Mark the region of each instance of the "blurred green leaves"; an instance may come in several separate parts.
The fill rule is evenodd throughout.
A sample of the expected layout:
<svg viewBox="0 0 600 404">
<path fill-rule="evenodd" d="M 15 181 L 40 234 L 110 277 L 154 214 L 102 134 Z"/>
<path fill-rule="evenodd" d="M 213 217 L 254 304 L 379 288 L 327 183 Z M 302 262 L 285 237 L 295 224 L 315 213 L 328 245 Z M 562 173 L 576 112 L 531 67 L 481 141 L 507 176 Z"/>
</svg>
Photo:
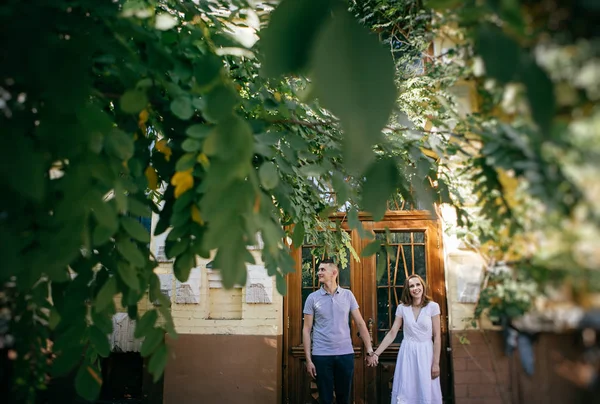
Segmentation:
<svg viewBox="0 0 600 404">
<path fill-rule="evenodd" d="M 354 17 L 344 10 L 337 10 L 334 16 L 319 34 L 314 51 L 312 77 L 319 99 L 323 105 L 339 117 L 344 131 L 344 160 L 353 163 L 346 168 L 354 174 L 361 174 L 372 158 L 371 148 L 380 138 L 381 131 L 388 121 L 396 100 L 396 91 L 394 81 L 394 66 L 390 54 L 380 44 L 376 36 L 370 34 L 367 29 L 361 26 Z"/>
<path fill-rule="evenodd" d="M 390 117 L 397 95 L 394 82 L 395 71 L 391 55 L 382 46 L 376 36 L 369 33 L 368 29 L 360 25 L 352 15 L 341 7 L 331 7 L 330 1 L 284 1 L 274 13 L 262 40 L 265 55 L 264 74 L 275 77 L 287 73 L 298 73 L 306 69 L 315 86 L 317 96 L 323 106 L 339 117 L 344 133 L 344 159 L 353 163 L 345 168 L 356 175 L 362 173 L 372 158 L 371 147 L 379 141 L 381 131 Z"/>
<path fill-rule="evenodd" d="M 558 123 L 591 112 L 582 87 L 576 90 L 571 110 L 556 101 L 557 78 L 534 52 L 536 34 L 526 30 L 522 10 L 510 2 L 481 6 L 441 0 L 427 2 L 438 10 L 452 9 L 465 43 L 439 60 L 425 54 L 437 29 L 428 10 L 400 2 L 363 1 L 350 4 L 326 0 L 283 0 L 270 15 L 259 15 L 268 26 L 257 33 L 261 40 L 251 50 L 259 59 L 251 59 L 249 50 L 232 39 L 231 26 L 250 27 L 243 13 L 214 13 L 202 4 L 168 3 L 177 20 L 164 9 L 104 2 L 82 5 L 76 0 L 70 11 L 36 0 L 32 3 L 13 2 L 0 13 L 0 26 L 11 34 L 0 49 L 6 94 L 0 109 L 5 146 L 0 151 L 0 183 L 7 192 L 0 205 L 0 238 L 8 270 L 3 279 L 16 276 L 19 289 L 28 291 L 42 279 L 51 283 L 19 307 L 46 307 L 52 300 L 50 325 L 16 335 L 21 359 L 28 354 L 45 364 L 36 341 L 46 341 L 51 326 L 57 343 L 56 374 L 65 374 L 77 367 L 76 385 L 79 395 L 93 401 L 101 386 L 98 358 L 108 353 L 106 333 L 119 303 L 134 317 L 138 317 L 138 303 L 147 296 L 158 306 L 137 319 L 136 337 L 146 338 L 141 350 L 156 381 L 162 375 L 168 356 L 164 334 L 176 335 L 168 297 L 162 294 L 154 269 L 158 264 L 149 249 L 150 234 L 137 217 L 150 217 L 150 208 L 159 217 L 155 234 L 170 230 L 165 247 L 178 281 L 186 281 L 198 255 L 208 257 L 216 249 L 215 265 L 227 287 L 246 282 L 246 264 L 255 261 L 249 250 L 263 241 L 262 260 L 281 293 L 287 289 L 285 275 L 296 269 L 288 249 L 316 239 L 332 250 L 346 248 L 337 224 L 327 218 L 338 209 L 348 211 L 348 224 L 365 238 L 373 237 L 361 226 L 359 211 L 368 211 L 377 220 L 384 216 L 389 198 L 400 193 L 405 201 L 430 208 L 442 192 L 445 201 L 459 204 L 462 197 L 439 167 L 462 152 L 463 142 L 482 142 L 465 173 L 474 183 L 479 204 L 497 228 L 513 213 L 504 195 L 501 170 L 528 181 L 531 194 L 566 213 L 582 196 L 553 160 L 558 154 L 551 143 L 568 146 Z M 481 108 L 475 115 L 457 117 L 444 91 L 464 77 L 478 85 Z M 505 86 L 516 84 L 515 106 L 522 95 L 527 105 L 516 113 L 496 116 Z M 34 372 L 24 365 L 17 369 L 26 389 L 35 391 L 45 376 L 44 365 Z M 453 56 L 469 58 L 475 54 L 482 58 L 486 74 L 469 76 L 470 63 L 453 63 Z M 408 37 L 398 42 L 397 26 L 410 26 Z M 428 120 L 440 129 L 440 137 L 423 129 Z M 377 253 L 377 243 L 371 243 L 365 252 Z M 29 49 L 28 58 L 13 57 Z M 59 25 L 38 22 L 59 21 Z"/>
<path fill-rule="evenodd" d="M 307 0 L 303 1 L 283 0 L 271 15 L 269 25 L 261 35 L 261 43 L 264 53 L 263 73 L 268 76 L 275 77 L 285 74 L 298 73 L 306 69 L 319 31 L 322 27 L 323 23 L 328 19 L 328 15 L 332 1 L 328 0 Z"/>
<path fill-rule="evenodd" d="M 145 108 L 148 103 L 148 99 L 144 91 L 136 89 L 134 89 L 126 92 L 121 96 L 120 101 L 120 105 L 122 110 L 126 113 L 133 114 L 138 113 Z"/>
</svg>

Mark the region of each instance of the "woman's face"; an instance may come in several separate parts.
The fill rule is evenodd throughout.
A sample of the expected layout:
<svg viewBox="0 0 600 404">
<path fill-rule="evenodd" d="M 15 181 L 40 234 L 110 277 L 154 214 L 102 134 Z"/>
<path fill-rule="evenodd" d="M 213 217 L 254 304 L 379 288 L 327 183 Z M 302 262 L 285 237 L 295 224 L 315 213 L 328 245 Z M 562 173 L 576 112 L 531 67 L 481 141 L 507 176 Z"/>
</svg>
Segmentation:
<svg viewBox="0 0 600 404">
<path fill-rule="evenodd" d="M 419 298 L 422 296 L 423 292 L 423 286 L 418 278 L 411 278 L 408 283 L 409 285 L 409 290 L 410 294 L 413 298 Z"/>
</svg>

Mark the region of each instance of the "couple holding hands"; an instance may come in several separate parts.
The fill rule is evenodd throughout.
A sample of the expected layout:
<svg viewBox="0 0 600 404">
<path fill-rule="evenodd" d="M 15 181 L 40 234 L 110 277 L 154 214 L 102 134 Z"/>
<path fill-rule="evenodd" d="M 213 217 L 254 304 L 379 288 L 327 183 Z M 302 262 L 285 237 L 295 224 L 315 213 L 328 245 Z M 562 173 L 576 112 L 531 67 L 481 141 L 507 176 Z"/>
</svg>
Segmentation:
<svg viewBox="0 0 600 404">
<path fill-rule="evenodd" d="M 325 404 L 333 403 L 334 390 L 337 404 L 349 404 L 354 368 L 354 352 L 351 339 L 348 319 L 350 314 L 356 324 L 366 349 L 368 366 L 378 366 L 379 357 L 395 339 L 402 326 L 404 334 L 395 368 L 391 404 L 442 404 L 442 398 L 439 375 L 440 371 L 439 363 L 441 351 L 440 309 L 438 304 L 432 301 L 427 292 L 427 287 L 422 278 L 417 275 L 412 275 L 407 278 L 392 327 L 374 352 L 366 325 L 360 313 L 358 304 L 351 291 L 338 286 L 337 277 L 339 270 L 335 262 L 329 258 L 321 261 L 318 267 L 318 276 L 321 288 L 308 296 L 304 308 L 303 340 L 307 371 L 316 380 L 320 403 Z"/>
</svg>

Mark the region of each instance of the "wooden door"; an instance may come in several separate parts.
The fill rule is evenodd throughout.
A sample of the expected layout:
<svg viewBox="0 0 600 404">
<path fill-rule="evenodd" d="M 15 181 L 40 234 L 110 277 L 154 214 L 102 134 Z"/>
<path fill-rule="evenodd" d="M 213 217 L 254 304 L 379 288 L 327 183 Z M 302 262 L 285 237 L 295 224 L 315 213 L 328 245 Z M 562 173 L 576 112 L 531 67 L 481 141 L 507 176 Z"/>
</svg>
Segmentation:
<svg viewBox="0 0 600 404">
<path fill-rule="evenodd" d="M 287 325 L 284 335 L 285 352 L 284 357 L 284 403 L 313 404 L 318 403 L 318 394 L 316 384 L 306 372 L 305 367 L 304 349 L 302 343 L 303 311 L 304 303 L 308 295 L 320 287 L 316 274 L 317 262 L 311 252 L 316 246 L 307 244 L 292 252 L 296 263 L 296 272 L 287 276 L 288 294 L 284 300 L 284 309 Z M 340 268 L 339 282 L 341 287 L 352 290 L 360 304 L 360 296 L 362 296 L 362 276 L 359 263 L 351 259 L 345 267 Z M 364 385 L 363 372 L 363 351 L 362 342 L 356 333 L 356 328 L 352 322 L 352 335 L 355 357 L 355 374 L 353 386 L 353 395 L 355 402 L 364 402 L 358 398 L 364 396 L 362 389 Z M 350 232 L 354 249 L 360 249 L 360 239 L 354 232 Z"/>
<path fill-rule="evenodd" d="M 348 266 L 340 269 L 340 285 L 353 291 L 359 304 L 361 312 L 368 326 L 375 348 L 390 328 L 406 276 L 415 273 L 421 275 L 430 285 L 433 300 L 440 304 L 442 314 L 442 356 L 441 361 L 442 387 L 445 398 L 452 398 L 448 358 L 447 311 L 439 222 L 431 217 L 428 212 L 414 211 L 391 212 L 380 222 L 373 222 L 366 216 L 361 216 L 361 221 L 366 229 L 374 232 L 377 239 L 382 241 L 382 250 L 372 257 L 362 258 L 359 263 L 351 258 Z M 296 262 L 296 272 L 288 276 L 288 294 L 284 300 L 284 313 L 287 324 L 284 335 L 284 402 L 301 404 L 318 403 L 318 393 L 315 384 L 306 373 L 302 337 L 302 309 L 307 296 L 319 287 L 315 269 L 317 264 L 311 253 L 314 246 L 306 245 L 292 252 Z M 380 365 L 376 368 L 366 368 L 363 345 L 352 322 L 352 334 L 355 356 L 355 374 L 353 386 L 354 403 L 389 403 L 393 375 L 401 337 L 401 332 L 396 342 L 380 357 Z M 359 254 L 371 240 L 361 240 L 356 231 L 349 231 L 353 247 Z"/>
<path fill-rule="evenodd" d="M 377 347 L 393 324 L 396 310 L 400 299 L 406 278 L 412 274 L 418 274 L 428 283 L 433 300 L 439 304 L 441 309 L 442 341 L 441 370 L 443 395 L 447 398 L 446 402 L 450 402 L 452 397 L 449 367 L 449 344 L 447 328 L 447 310 L 440 227 L 438 221 L 430 218 L 428 214 L 423 212 L 409 212 L 412 214 L 390 215 L 382 222 L 363 221 L 363 226 L 375 233 L 376 239 L 381 240 L 382 246 L 380 252 L 371 257 L 362 258 L 363 291 L 361 311 L 367 324 L 371 324 L 373 345 Z M 365 403 L 390 403 L 392 383 L 398 351 L 404 333 L 400 332 L 396 340 L 380 357 L 380 365 L 376 368 L 365 368 Z M 364 239 L 361 243 L 363 247 L 371 241 Z"/>
</svg>

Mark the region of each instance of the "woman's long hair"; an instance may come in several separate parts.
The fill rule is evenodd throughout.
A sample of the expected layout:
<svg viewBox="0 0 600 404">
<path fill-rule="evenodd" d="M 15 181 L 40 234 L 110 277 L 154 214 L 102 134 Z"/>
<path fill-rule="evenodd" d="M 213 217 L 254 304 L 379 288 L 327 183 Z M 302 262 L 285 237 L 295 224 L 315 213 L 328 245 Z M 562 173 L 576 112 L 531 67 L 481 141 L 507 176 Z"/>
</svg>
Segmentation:
<svg viewBox="0 0 600 404">
<path fill-rule="evenodd" d="M 403 291 L 401 297 L 401 301 L 404 305 L 411 306 L 413 302 L 413 298 L 409 291 L 409 280 L 415 278 L 419 280 L 422 286 L 423 290 L 422 298 L 421 302 L 420 307 L 426 306 L 432 299 L 429 293 L 429 288 L 426 282 L 417 274 L 414 274 L 409 276 L 406 280 L 404 284 Z"/>
</svg>

